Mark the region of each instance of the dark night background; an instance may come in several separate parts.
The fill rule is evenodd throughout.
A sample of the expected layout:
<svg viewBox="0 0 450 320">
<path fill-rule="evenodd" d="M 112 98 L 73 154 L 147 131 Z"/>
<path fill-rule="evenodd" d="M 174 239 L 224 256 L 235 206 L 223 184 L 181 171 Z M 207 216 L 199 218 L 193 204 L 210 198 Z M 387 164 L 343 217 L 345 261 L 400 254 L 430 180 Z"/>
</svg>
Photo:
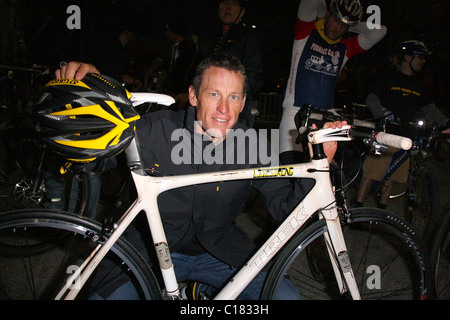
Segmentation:
<svg viewBox="0 0 450 320">
<path fill-rule="evenodd" d="M 123 25 L 133 28 L 137 35 L 136 40 L 130 48 L 136 64 L 135 73 L 139 78 L 154 58 L 168 55 L 170 46 L 163 34 L 166 23 L 172 19 L 182 19 L 190 25 L 189 32 L 201 36 L 214 28 L 217 21 L 218 0 L 191 0 L 187 1 L 171 0 L 83 0 L 79 1 L 53 0 L 0 0 L 0 41 L 1 49 L 0 64 L 17 65 L 18 61 L 48 65 L 56 65 L 62 60 L 78 60 L 83 61 L 93 41 L 101 41 L 105 36 L 113 34 Z M 381 7 L 381 24 L 388 26 L 388 35 L 368 52 L 354 58 L 348 64 L 348 83 L 355 100 L 363 99 L 378 73 L 388 65 L 388 55 L 390 47 L 399 40 L 419 39 L 424 41 L 433 54 L 427 61 L 427 67 L 422 75 L 431 89 L 439 106 L 448 110 L 449 88 L 449 21 L 450 5 L 448 0 L 397 0 L 393 1 L 381 0 L 362 0 L 362 4 L 366 7 L 372 3 Z M 256 25 L 265 40 L 265 92 L 281 90 L 276 88 L 278 84 L 282 87 L 288 75 L 295 21 L 299 0 L 251 0 L 244 19 L 246 23 Z M 70 15 L 65 12 L 70 4 L 77 4 L 81 9 L 81 30 L 67 30 L 66 21 Z M 24 40 L 26 52 L 19 52 L 16 44 Z"/>
</svg>

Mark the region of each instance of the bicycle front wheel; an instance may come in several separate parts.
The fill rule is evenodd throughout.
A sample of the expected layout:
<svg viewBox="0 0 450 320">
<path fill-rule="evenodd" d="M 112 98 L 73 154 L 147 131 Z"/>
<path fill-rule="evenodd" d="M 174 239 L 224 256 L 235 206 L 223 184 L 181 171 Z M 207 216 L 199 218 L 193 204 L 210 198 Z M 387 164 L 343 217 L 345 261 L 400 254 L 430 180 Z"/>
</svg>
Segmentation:
<svg viewBox="0 0 450 320">
<path fill-rule="evenodd" d="M 102 227 L 98 222 L 67 213 L 61 213 L 43 210 L 20 210 L 7 213 L 0 215 L 0 244 L 4 247 L 14 248 L 14 255 L 9 255 L 6 250 L 0 250 L 0 300 L 37 299 L 54 299 L 61 288 L 67 283 L 68 279 L 91 253 L 97 245 L 107 240 L 108 236 Z M 127 242 L 120 238 L 113 246 L 79 294 L 77 299 L 88 299 L 94 292 L 106 297 L 114 286 L 131 282 L 142 299 L 161 299 L 161 292 L 157 281 L 149 266 L 137 251 Z M 54 243 L 40 253 L 35 250 L 30 250 L 34 243 L 40 244 L 54 239 Z"/>
<path fill-rule="evenodd" d="M 421 239 L 405 222 L 386 211 L 372 208 L 354 208 L 350 219 L 341 219 L 341 222 L 351 264 L 362 299 L 370 300 L 377 299 L 426 299 L 430 283 L 430 272 Z M 348 294 L 341 294 L 338 289 L 335 275 L 332 269 L 330 258 L 325 246 L 324 236 L 327 232 L 327 227 L 325 221 L 321 219 L 296 235 L 282 251 L 270 271 L 262 295 L 262 299 L 270 299 L 276 295 L 281 281 L 285 276 L 296 286 L 302 298 L 307 300 L 336 299 L 349 298 Z M 311 270 L 311 254 L 315 263 L 314 271 L 319 267 L 322 277 L 315 277 Z"/>
</svg>

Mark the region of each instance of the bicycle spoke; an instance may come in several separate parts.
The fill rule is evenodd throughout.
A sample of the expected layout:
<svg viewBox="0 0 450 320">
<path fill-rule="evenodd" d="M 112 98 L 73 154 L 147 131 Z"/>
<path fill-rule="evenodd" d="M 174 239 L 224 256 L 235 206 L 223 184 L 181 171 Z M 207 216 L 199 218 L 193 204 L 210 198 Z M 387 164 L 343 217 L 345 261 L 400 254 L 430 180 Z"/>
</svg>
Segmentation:
<svg viewBox="0 0 450 320">
<path fill-rule="evenodd" d="M 29 283 L 30 290 L 32 294 L 33 299 L 36 299 L 36 291 L 33 273 L 33 269 L 31 261 L 31 257 L 29 255 L 28 257 L 22 256 L 21 260 L 24 272 L 26 275 L 28 285 Z M 16 240 L 15 242 L 15 246 L 20 249 L 19 250 L 19 251 L 23 251 L 23 249 L 18 240 L 17 229 L 14 229 L 14 236 Z M 27 248 L 29 244 L 28 242 L 28 238 L 26 238 L 25 248 L 26 246 Z M 26 227 L 22 230 L 26 233 Z"/>
</svg>

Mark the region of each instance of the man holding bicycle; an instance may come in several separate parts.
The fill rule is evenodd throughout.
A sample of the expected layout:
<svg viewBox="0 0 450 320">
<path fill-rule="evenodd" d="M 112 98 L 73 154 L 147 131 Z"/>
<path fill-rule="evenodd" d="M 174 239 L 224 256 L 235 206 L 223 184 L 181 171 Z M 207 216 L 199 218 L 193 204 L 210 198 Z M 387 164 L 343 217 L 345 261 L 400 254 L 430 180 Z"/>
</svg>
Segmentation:
<svg viewBox="0 0 450 320">
<path fill-rule="evenodd" d="M 264 198 L 269 212 L 276 220 L 282 220 L 301 200 L 307 193 L 311 186 L 304 181 L 299 180 L 293 183 L 288 179 L 262 179 L 251 181 L 231 181 L 220 183 L 201 184 L 177 189 L 165 192 L 158 199 L 162 220 L 169 243 L 176 274 L 179 280 L 193 280 L 204 284 L 194 292 L 190 292 L 190 296 L 196 296 L 198 290 L 214 295 L 214 290 L 221 287 L 253 253 L 255 247 L 243 232 L 235 226 L 234 220 L 241 212 L 252 186 L 256 188 Z M 238 117 L 245 105 L 247 80 L 244 68 L 237 58 L 222 54 L 202 60 L 196 70 L 196 75 L 189 89 L 189 100 L 192 107 L 178 112 L 167 110 L 145 114 L 137 123 L 136 130 L 144 163 L 155 172 L 166 175 L 183 174 L 192 174 L 262 166 L 260 161 L 254 164 L 247 162 L 243 164 L 230 160 L 229 154 L 236 156 L 240 147 L 234 139 L 232 144 L 226 145 L 220 161 L 210 164 L 203 162 L 195 163 L 195 139 L 201 138 L 201 152 L 210 147 L 217 152 L 216 146 L 223 144 L 233 130 L 242 129 L 244 133 L 249 128 L 238 122 Z M 178 142 L 171 139 L 172 133 L 181 128 L 186 133 L 187 143 L 192 145 L 192 162 L 175 164 L 172 158 L 172 150 Z M 97 292 L 94 297 L 113 299 L 123 298 L 130 299 L 136 298 L 136 294 L 129 283 L 118 282 L 112 284 L 103 292 Z M 89 72 L 99 72 L 93 65 L 72 62 L 55 73 L 58 78 L 70 78 L 81 79 Z M 266 272 L 261 272 L 243 292 L 239 298 L 255 300 L 259 299 Z M 284 289 L 278 299 L 299 299 L 298 293 L 289 280 L 283 282 Z M 151 259 L 145 249 L 145 242 L 140 239 L 138 232 L 130 231 L 125 236 L 146 256 Z M 337 149 L 337 143 L 325 143 L 323 148 L 330 161 Z M 254 152 L 258 153 L 254 146 L 246 145 L 244 149 L 247 161 Z M 325 127 L 339 128 L 347 123 L 343 122 L 326 123 Z"/>
<path fill-rule="evenodd" d="M 413 138 L 414 132 L 408 123 L 416 121 L 417 112 L 423 112 L 428 120 L 437 123 L 445 128 L 444 133 L 449 133 L 450 121 L 435 105 L 425 86 L 417 75 L 422 69 L 430 52 L 422 41 L 410 40 L 399 43 L 395 53 L 399 62 L 395 67 L 385 72 L 376 82 L 368 96 L 366 102 L 372 114 L 377 118 L 383 118 L 388 116 L 396 120 L 399 124 L 389 126 L 392 133 Z M 373 180 L 381 181 L 387 170 L 393 154 L 398 150 L 391 148 L 380 156 L 369 154 L 366 157 L 363 168 L 363 174 L 356 201 L 356 206 L 362 206 L 371 187 Z M 385 182 L 382 194 L 380 198 L 380 208 L 385 208 L 394 187 L 394 182 L 406 183 L 409 169 L 409 162 L 405 161 L 393 174 L 389 180 Z"/>
</svg>

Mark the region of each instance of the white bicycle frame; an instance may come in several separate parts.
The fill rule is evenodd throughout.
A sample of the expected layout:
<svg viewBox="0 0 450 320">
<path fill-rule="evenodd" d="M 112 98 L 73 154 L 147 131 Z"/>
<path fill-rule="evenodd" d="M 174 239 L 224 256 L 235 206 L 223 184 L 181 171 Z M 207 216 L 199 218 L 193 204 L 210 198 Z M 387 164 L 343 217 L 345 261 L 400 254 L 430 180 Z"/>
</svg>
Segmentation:
<svg viewBox="0 0 450 320">
<path fill-rule="evenodd" d="M 313 160 L 308 163 L 276 167 L 268 167 L 186 175 L 157 177 L 146 175 L 142 168 L 133 168 L 133 163 L 139 165 L 139 156 L 137 143 L 135 138 L 126 150 L 129 163 L 133 169 L 131 173 L 137 190 L 137 198 L 116 224 L 114 230 L 108 240 L 103 244 L 99 244 L 96 248 L 75 273 L 67 280 L 67 284 L 73 284 L 64 287 L 56 298 L 74 299 L 84 284 L 107 253 L 129 225 L 141 211 L 145 211 L 168 297 L 176 298 L 179 294 L 179 287 L 161 219 L 157 202 L 158 194 L 177 188 L 197 184 L 225 181 L 281 178 L 306 178 L 315 180 L 315 184 L 312 189 L 254 255 L 228 283 L 215 298 L 221 300 L 235 299 L 276 254 L 306 222 L 312 216 L 319 210 L 326 221 L 328 231 L 326 235 L 327 247 L 333 266 L 340 292 L 349 291 L 353 299 L 361 299 L 355 280 L 343 236 L 329 173 L 329 164 L 327 159 Z M 351 140 L 348 136 L 344 137 L 350 126 L 345 126 L 341 129 L 324 129 L 311 132 L 308 138 L 314 144 L 319 144 L 326 141 L 342 141 Z"/>
</svg>

